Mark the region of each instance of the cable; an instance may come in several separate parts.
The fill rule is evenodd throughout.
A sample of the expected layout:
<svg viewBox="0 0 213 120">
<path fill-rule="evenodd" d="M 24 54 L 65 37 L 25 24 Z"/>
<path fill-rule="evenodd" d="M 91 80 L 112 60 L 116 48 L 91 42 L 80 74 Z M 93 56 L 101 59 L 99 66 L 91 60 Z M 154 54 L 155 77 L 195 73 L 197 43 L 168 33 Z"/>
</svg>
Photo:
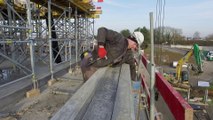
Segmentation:
<svg viewBox="0 0 213 120">
<path fill-rule="evenodd" d="M 156 7 L 156 15 L 155 28 L 155 32 L 154 34 L 155 42 L 159 43 L 158 44 L 158 48 L 161 48 L 162 47 L 161 44 L 162 43 L 164 42 L 164 32 L 165 26 L 164 28 L 165 14 L 165 10 L 166 0 L 157 0 Z M 157 50 L 157 57 L 158 63 L 162 64 L 161 63 L 161 60 L 162 50 L 158 51 L 160 50 Z"/>
</svg>

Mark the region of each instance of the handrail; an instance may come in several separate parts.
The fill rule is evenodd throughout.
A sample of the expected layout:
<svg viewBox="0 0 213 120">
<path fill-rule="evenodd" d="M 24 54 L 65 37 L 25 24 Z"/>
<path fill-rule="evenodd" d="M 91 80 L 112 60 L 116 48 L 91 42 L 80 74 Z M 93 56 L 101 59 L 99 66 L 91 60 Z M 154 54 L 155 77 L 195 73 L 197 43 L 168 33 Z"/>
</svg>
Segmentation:
<svg viewBox="0 0 213 120">
<path fill-rule="evenodd" d="M 156 80 L 155 78 L 156 83 L 155 86 L 160 94 L 163 98 L 172 114 L 175 119 L 180 120 L 193 120 L 193 110 L 192 108 L 180 94 L 173 88 L 170 84 L 159 72 L 155 72 Z M 149 62 L 144 55 L 143 55 L 141 60 L 146 68 L 147 69 L 149 69 L 150 65 Z M 141 85 L 145 84 L 142 82 L 143 84 Z"/>
</svg>

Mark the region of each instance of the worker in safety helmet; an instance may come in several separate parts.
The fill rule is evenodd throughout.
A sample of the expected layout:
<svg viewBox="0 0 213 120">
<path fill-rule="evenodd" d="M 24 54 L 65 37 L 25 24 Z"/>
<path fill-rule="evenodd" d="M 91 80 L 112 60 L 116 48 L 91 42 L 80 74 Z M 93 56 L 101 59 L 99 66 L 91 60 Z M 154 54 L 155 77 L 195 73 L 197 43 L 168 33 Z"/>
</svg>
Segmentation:
<svg viewBox="0 0 213 120">
<path fill-rule="evenodd" d="M 131 79 L 136 82 L 136 69 L 134 56 L 133 52 L 138 50 L 138 49 L 144 41 L 144 37 L 142 33 L 140 32 L 133 32 L 133 34 L 126 38 L 121 34 L 115 31 L 108 29 L 104 27 L 102 27 L 98 29 L 97 40 L 98 44 L 96 49 L 95 49 L 91 52 L 85 51 L 81 56 L 82 61 L 81 62 L 81 66 L 83 75 L 85 80 L 89 79 L 89 77 L 98 69 L 96 68 L 107 66 L 117 66 L 126 63 L 130 65 L 131 75 Z"/>
</svg>

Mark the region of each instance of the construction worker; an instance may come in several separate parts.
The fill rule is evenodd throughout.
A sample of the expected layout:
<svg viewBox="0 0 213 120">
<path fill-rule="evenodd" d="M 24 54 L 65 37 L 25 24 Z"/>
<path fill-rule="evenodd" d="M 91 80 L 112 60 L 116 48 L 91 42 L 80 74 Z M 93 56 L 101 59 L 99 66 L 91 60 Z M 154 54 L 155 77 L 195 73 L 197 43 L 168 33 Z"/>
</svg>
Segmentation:
<svg viewBox="0 0 213 120">
<path fill-rule="evenodd" d="M 99 67 L 112 66 L 117 66 L 126 63 L 130 65 L 131 75 L 131 79 L 136 82 L 136 69 L 134 56 L 133 52 L 138 50 L 138 47 L 143 43 L 144 37 L 142 33 L 140 32 L 133 32 L 133 34 L 126 38 L 121 34 L 115 31 L 108 29 L 104 27 L 102 27 L 98 29 L 97 40 L 97 47 L 91 52 L 87 51 L 82 54 L 81 56 L 82 62 L 81 60 L 81 65 L 82 71 L 84 78 L 85 82 Z"/>
</svg>

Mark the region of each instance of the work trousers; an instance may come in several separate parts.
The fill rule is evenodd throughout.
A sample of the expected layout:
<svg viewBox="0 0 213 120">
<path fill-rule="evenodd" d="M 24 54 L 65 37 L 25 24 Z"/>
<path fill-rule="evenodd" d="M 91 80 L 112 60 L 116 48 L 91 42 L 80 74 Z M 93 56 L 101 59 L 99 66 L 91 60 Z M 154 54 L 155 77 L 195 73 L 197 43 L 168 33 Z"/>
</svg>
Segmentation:
<svg viewBox="0 0 213 120">
<path fill-rule="evenodd" d="M 89 65 L 89 58 L 83 58 L 81 61 L 81 69 L 83 76 L 84 82 L 85 82 L 96 72 L 98 68 L 92 65 Z"/>
</svg>

